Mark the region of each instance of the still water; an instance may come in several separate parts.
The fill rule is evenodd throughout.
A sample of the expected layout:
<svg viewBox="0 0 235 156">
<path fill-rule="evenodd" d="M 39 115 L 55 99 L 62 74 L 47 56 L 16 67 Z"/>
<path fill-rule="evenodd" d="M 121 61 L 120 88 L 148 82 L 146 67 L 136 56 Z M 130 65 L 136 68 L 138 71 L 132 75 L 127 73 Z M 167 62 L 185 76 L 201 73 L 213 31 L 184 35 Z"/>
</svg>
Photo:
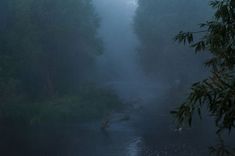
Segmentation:
<svg viewBox="0 0 235 156">
<path fill-rule="evenodd" d="M 131 119 L 127 121 L 111 121 L 110 127 L 104 130 L 100 128 L 101 121 L 97 121 L 92 123 L 76 124 L 59 124 L 39 126 L 28 132 L 19 132 L 19 128 L 12 132 L 12 136 L 6 135 L 8 136 L 1 136 L 2 140 L 7 137 L 7 142 L 1 142 L 0 151 L 1 154 L 7 153 L 8 156 L 208 156 L 208 151 L 207 147 L 211 144 L 208 140 L 213 140 L 210 132 L 202 128 L 198 129 L 183 129 L 182 132 L 176 131 L 169 121 L 165 116 L 155 115 L 148 115 L 142 112 L 140 117 L 138 111 L 138 118 L 135 113 L 131 115 Z M 157 116 L 159 120 L 155 120 Z M 1 134 L 5 134 L 2 131 Z"/>
</svg>

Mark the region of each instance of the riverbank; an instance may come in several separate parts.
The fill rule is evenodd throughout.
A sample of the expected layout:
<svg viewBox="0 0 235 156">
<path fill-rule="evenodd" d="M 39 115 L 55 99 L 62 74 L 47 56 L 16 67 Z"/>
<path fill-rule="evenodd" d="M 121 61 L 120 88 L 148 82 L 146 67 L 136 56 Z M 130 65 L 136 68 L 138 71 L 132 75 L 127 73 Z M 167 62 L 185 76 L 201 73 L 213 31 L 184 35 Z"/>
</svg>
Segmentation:
<svg viewBox="0 0 235 156">
<path fill-rule="evenodd" d="M 116 110 L 122 109 L 124 106 L 122 102 L 116 94 L 112 90 L 94 87 L 84 87 L 76 94 L 70 95 L 56 96 L 52 98 L 44 100 L 27 100 L 24 98 L 18 100 L 10 101 L 6 102 L 1 105 L 1 110 L 0 125 L 7 127 L 16 126 L 20 127 L 41 124 L 57 122 L 64 123 L 77 122 L 85 122 L 103 118 L 110 112 Z"/>
</svg>

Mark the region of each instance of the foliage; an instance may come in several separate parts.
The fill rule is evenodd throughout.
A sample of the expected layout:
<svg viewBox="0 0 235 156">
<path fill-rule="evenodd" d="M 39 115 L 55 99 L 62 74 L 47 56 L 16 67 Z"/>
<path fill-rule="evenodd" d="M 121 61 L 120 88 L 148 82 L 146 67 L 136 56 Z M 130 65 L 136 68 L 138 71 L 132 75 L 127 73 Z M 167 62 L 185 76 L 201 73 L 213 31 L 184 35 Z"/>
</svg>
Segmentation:
<svg viewBox="0 0 235 156">
<path fill-rule="evenodd" d="M 222 138 L 220 138 L 219 144 L 217 144 L 214 148 L 213 146 L 209 147 L 210 153 L 211 154 L 218 156 L 232 156 L 234 155 L 234 151 L 235 149 L 233 149 L 224 145 L 224 142 Z"/>
<path fill-rule="evenodd" d="M 196 61 L 194 53 L 190 53 L 181 46 L 176 45 L 172 44 L 172 36 L 178 31 L 175 31 L 183 27 L 192 28 L 196 22 L 203 18 L 208 18 L 204 15 L 210 14 L 207 12 L 210 12 L 207 5 L 204 5 L 204 0 L 191 0 L 193 1 L 183 0 L 178 1 L 172 0 L 139 0 L 138 2 L 139 4 L 136 13 L 134 21 L 134 25 L 135 31 L 140 42 L 138 49 L 139 59 L 141 66 L 145 72 L 149 76 L 156 77 L 158 80 L 161 79 L 171 86 L 175 86 L 175 81 L 180 81 L 180 85 L 184 88 L 190 84 L 189 80 L 195 80 L 205 73 L 201 69 L 201 62 L 197 61 L 202 59 L 201 55 Z M 184 71 L 189 71 L 195 73 L 195 75 L 190 74 Z M 180 55 L 175 54 L 176 50 Z M 190 20 L 193 15 L 194 20 Z M 194 11 L 192 12 L 192 8 Z"/>
<path fill-rule="evenodd" d="M 187 121 L 190 126 L 191 124 L 193 112 L 197 111 L 200 116 L 202 107 L 208 108 L 208 112 L 214 117 L 217 128 L 217 134 L 220 135 L 225 130 L 231 131 L 235 126 L 235 75 L 234 71 L 235 59 L 235 2 L 232 0 L 213 0 L 210 4 L 215 10 L 213 20 L 200 24 L 202 30 L 197 32 L 181 32 L 177 35 L 175 39 L 180 42 L 187 43 L 193 48 L 194 48 L 196 53 L 201 52 L 205 52 L 210 53 L 211 58 L 204 64 L 209 68 L 211 72 L 211 76 L 204 80 L 196 83 L 192 86 L 191 91 L 184 104 L 181 105 L 177 110 L 172 112 L 176 117 L 180 123 Z M 219 150 L 216 152 L 218 156 L 223 155 L 230 155 L 227 151 L 220 150 L 223 145 L 218 148 L 210 148 L 214 151 Z M 197 33 L 201 38 L 196 41 L 195 42 L 194 37 Z"/>
<path fill-rule="evenodd" d="M 92 71 L 96 56 L 102 52 L 102 45 L 101 41 L 97 36 L 97 29 L 99 25 L 99 19 L 95 12 L 90 0 L 69 0 L 65 1 L 61 0 L 27 0 L 23 1 L 13 0 L 2 0 L 0 3 L 1 7 L 0 16 L 1 23 L 3 23 L 0 28 L 0 85 L 1 99 L 6 98 L 10 98 L 9 95 L 22 94 L 35 98 L 40 97 L 50 97 L 69 92 L 78 87 L 82 80 L 87 79 L 87 77 Z"/>
<path fill-rule="evenodd" d="M 55 97 L 46 100 L 33 102 L 31 101 L 27 101 L 24 99 L 13 101 L 5 105 L 1 108 L 2 111 L 0 121 L 1 119 L 1 125 L 8 126 L 20 126 L 22 127 L 27 126 L 31 126 L 37 124 L 58 123 L 67 123 L 74 122 L 78 123 L 82 122 L 95 120 L 100 119 L 106 116 L 106 115 L 114 110 L 122 109 L 123 105 L 120 99 L 111 91 L 107 89 L 98 88 L 94 86 L 86 86 L 81 88 L 84 90 L 76 95 L 68 95 L 60 97 Z"/>
<path fill-rule="evenodd" d="M 26 0 L 22 1 L 16 0 L 1 0 L 0 5 L 0 102 L 0 124 L 18 125 L 18 127 L 25 127 L 22 125 L 29 125 L 35 123 L 41 123 L 51 121 L 84 120 L 93 119 L 102 115 L 106 112 L 120 104 L 119 99 L 113 94 L 103 89 L 93 87 L 86 93 L 78 93 L 81 86 L 87 82 L 95 80 L 93 74 L 96 57 L 102 53 L 102 42 L 97 33 L 100 20 L 96 13 L 91 0 Z M 96 99 L 90 99 L 86 96 L 96 97 Z"/>
</svg>

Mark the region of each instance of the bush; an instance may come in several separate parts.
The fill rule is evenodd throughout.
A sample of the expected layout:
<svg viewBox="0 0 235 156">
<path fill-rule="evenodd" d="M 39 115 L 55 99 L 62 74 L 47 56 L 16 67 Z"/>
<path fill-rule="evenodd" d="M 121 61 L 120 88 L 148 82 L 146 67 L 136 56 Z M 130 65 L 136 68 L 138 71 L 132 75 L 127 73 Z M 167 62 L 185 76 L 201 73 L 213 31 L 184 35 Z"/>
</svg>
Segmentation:
<svg viewBox="0 0 235 156">
<path fill-rule="evenodd" d="M 28 125 L 41 124 L 55 122 L 60 122 L 64 123 L 73 122 L 82 122 L 95 120 L 103 117 L 113 110 L 122 109 L 123 105 L 119 98 L 113 91 L 106 89 L 99 88 L 92 86 L 87 87 L 83 87 L 77 95 L 69 95 L 61 97 L 56 97 L 42 101 L 30 102 L 29 100 L 21 99 L 17 101 L 15 100 L 2 105 L 1 110 L 1 116 L 2 124 L 9 125 L 21 125 L 19 126 Z"/>
</svg>

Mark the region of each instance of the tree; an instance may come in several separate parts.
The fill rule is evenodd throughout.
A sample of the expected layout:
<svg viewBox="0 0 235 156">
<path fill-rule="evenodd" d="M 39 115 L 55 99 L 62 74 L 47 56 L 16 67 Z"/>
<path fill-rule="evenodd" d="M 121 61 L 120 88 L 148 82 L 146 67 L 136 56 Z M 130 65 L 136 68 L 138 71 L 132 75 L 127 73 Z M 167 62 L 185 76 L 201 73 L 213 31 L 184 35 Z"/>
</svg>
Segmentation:
<svg viewBox="0 0 235 156">
<path fill-rule="evenodd" d="M 36 99 L 35 97 L 49 97 L 60 94 L 68 93 L 77 88 L 81 81 L 85 80 L 92 71 L 94 67 L 96 54 L 99 54 L 102 50 L 102 45 L 101 41 L 97 36 L 97 32 L 99 24 L 99 19 L 96 13 L 91 0 L 31 0 L 20 1 L 16 0 L 2 0 L 0 3 L 1 8 L 0 13 L 0 22 L 3 23 L 0 27 L 0 100 L 10 95 L 9 91 L 16 94 L 23 94 L 28 97 L 33 97 L 32 99 Z"/>
<path fill-rule="evenodd" d="M 138 46 L 139 61 L 141 66 L 146 74 L 154 79 L 161 80 L 170 86 L 180 85 L 184 88 L 187 88 L 191 83 L 203 76 L 205 72 L 201 70 L 202 66 L 201 64 L 203 59 L 200 55 L 200 59 L 195 59 L 195 54 L 189 52 L 182 46 L 177 45 L 172 43 L 172 36 L 178 32 L 176 31 L 184 27 L 189 28 L 194 27 L 196 22 L 206 18 L 210 11 L 207 5 L 203 5 L 205 0 L 191 0 L 193 1 L 183 0 L 178 1 L 172 0 L 139 0 L 138 2 L 139 4 L 136 13 L 134 21 L 134 26 L 135 32 L 140 42 Z M 184 71 L 192 71 L 194 74 L 194 76 L 190 73 Z M 193 15 L 194 20 L 190 20 Z M 194 11 L 192 12 L 192 8 Z M 176 54 L 175 52 L 179 52 Z"/>
<path fill-rule="evenodd" d="M 191 91 L 185 101 L 177 110 L 172 112 L 176 117 L 179 124 L 183 124 L 187 122 L 191 126 L 193 115 L 195 111 L 201 116 L 202 108 L 206 107 L 210 115 L 213 116 L 217 130 L 217 134 L 220 139 L 220 143 L 218 146 L 210 148 L 211 152 L 215 153 L 219 156 L 228 155 L 234 155 L 232 149 L 224 146 L 222 137 L 224 132 L 227 130 L 231 132 L 235 126 L 235 73 L 234 69 L 235 65 L 235 0 L 214 0 L 210 2 L 210 6 L 215 10 L 212 20 L 201 24 L 200 25 L 201 30 L 194 32 L 181 32 L 174 38 L 181 43 L 188 44 L 193 48 L 194 48 L 196 53 L 205 52 L 210 54 L 210 58 L 205 62 L 205 66 L 210 70 L 210 76 L 207 78 L 192 85 Z M 195 35 L 199 35 L 195 39 Z"/>
</svg>

